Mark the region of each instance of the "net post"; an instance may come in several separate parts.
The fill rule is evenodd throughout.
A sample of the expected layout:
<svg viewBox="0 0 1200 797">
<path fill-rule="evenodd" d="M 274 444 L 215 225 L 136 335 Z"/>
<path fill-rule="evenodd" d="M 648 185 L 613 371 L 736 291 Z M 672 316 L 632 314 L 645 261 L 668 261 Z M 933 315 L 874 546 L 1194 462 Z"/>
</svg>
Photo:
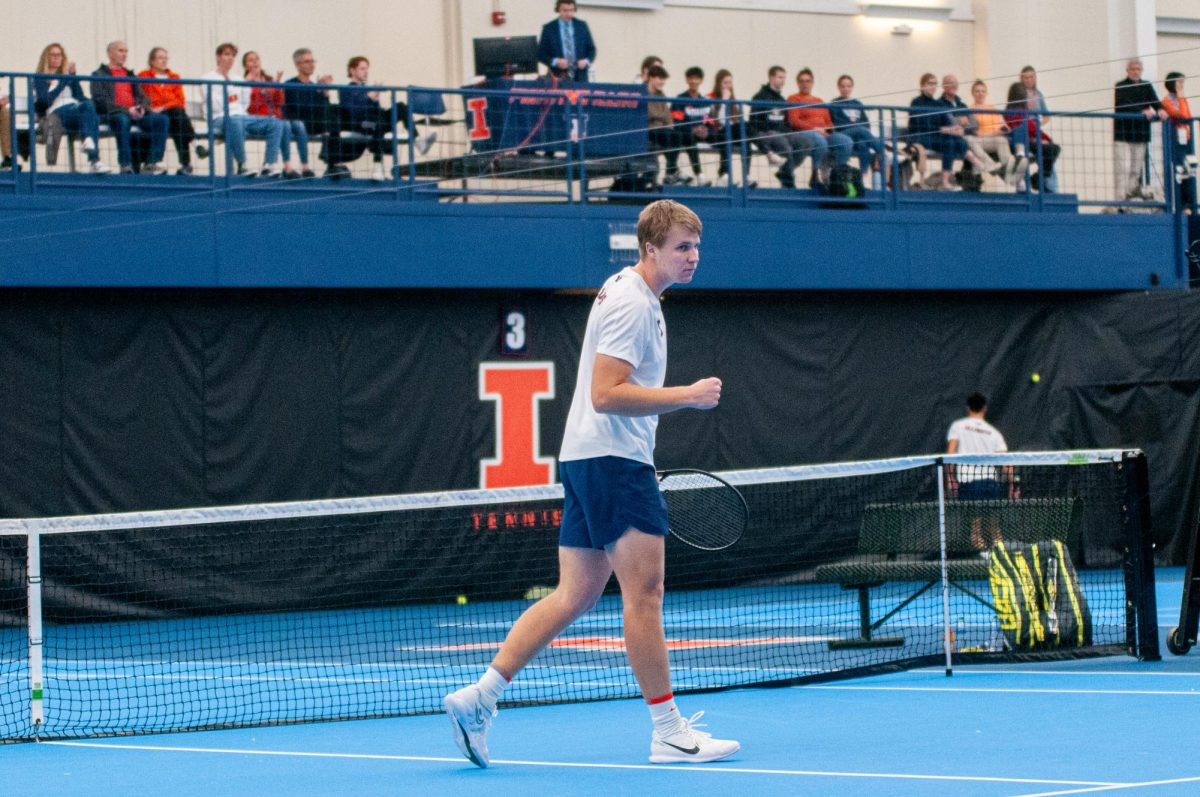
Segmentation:
<svg viewBox="0 0 1200 797">
<path fill-rule="evenodd" d="M 945 510 L 945 493 L 944 462 L 942 456 L 935 459 L 938 496 L 939 556 L 941 572 L 943 615 L 943 643 L 945 658 L 945 675 L 950 678 L 953 673 L 952 665 L 953 635 L 950 617 Z"/>
<path fill-rule="evenodd" d="M 1153 565 L 1153 547 L 1149 495 L 1148 467 L 1145 454 L 1140 451 L 1128 451 L 1122 455 L 1122 465 L 1125 471 L 1125 493 L 1123 497 L 1126 604 L 1126 634 L 1129 653 L 1142 661 L 1157 661 L 1161 659 L 1158 641 L 1157 615 Z"/>
<path fill-rule="evenodd" d="M 29 654 L 30 721 L 33 728 L 33 735 L 37 737 L 44 722 L 43 695 L 44 676 L 43 671 L 43 628 L 42 605 L 42 580 L 40 562 L 40 536 L 37 526 L 27 525 L 27 610 Z"/>
</svg>

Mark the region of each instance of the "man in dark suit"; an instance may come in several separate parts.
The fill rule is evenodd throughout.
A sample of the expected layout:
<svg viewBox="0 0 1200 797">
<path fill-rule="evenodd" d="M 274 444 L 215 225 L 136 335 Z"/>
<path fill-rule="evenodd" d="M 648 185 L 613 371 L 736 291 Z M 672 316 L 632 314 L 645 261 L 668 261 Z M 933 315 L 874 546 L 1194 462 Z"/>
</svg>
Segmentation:
<svg viewBox="0 0 1200 797">
<path fill-rule="evenodd" d="M 559 17 L 543 26 L 539 42 L 538 59 L 557 77 L 576 82 L 588 82 L 588 68 L 594 61 L 596 50 L 588 25 L 581 20 L 575 19 L 576 9 L 576 0 L 557 0 L 555 7 Z"/>
</svg>

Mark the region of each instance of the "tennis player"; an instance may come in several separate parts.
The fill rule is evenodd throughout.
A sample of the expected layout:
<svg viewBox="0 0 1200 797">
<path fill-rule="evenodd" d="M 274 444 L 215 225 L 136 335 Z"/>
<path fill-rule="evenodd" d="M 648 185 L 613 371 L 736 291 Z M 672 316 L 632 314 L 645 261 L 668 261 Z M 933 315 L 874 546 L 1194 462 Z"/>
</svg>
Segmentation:
<svg viewBox="0 0 1200 797">
<path fill-rule="evenodd" d="M 599 599 L 614 572 L 622 594 L 626 652 L 653 721 L 649 760 L 655 763 L 708 762 L 726 758 L 739 750 L 738 742 L 711 738 L 697 723 L 703 711 L 686 720 L 674 704 L 663 625 L 664 555 L 668 523 L 666 506 L 658 487 L 653 460 L 658 415 L 686 408 L 707 410 L 718 406 L 722 381 L 710 376 L 687 386 L 664 387 L 667 353 L 666 329 L 659 298 L 670 285 L 692 281 L 699 261 L 701 222 L 691 209 L 666 199 L 644 207 L 637 222 L 640 262 L 610 277 L 596 296 L 587 322 L 576 384 L 560 455 L 560 475 L 565 495 L 559 546 L 560 580 L 554 592 L 526 610 L 514 624 L 493 662 L 477 683 L 447 695 L 444 701 L 459 749 L 478 767 L 488 767 L 487 735 L 503 690 L 522 668 Z"/>
</svg>

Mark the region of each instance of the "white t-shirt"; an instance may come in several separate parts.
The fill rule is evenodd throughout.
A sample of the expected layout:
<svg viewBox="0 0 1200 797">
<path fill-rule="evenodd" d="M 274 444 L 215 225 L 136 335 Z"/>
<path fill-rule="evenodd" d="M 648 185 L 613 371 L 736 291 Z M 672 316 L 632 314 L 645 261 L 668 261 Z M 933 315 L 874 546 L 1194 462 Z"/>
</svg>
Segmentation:
<svg viewBox="0 0 1200 797">
<path fill-rule="evenodd" d="M 216 119 L 225 116 L 224 92 L 228 90 L 228 107 L 230 116 L 244 116 L 249 114 L 247 109 L 251 88 L 243 86 L 226 86 L 214 85 L 211 90 L 211 100 L 210 119 Z M 215 70 L 201 76 L 201 81 L 226 82 L 231 79 Z M 202 87 L 207 100 L 208 87 Z"/>
<path fill-rule="evenodd" d="M 559 460 L 567 461 L 608 456 L 617 456 L 653 465 L 653 453 L 658 419 L 656 415 L 635 417 L 598 413 L 593 407 L 590 395 L 596 354 L 603 354 L 623 360 L 634 367 L 628 382 L 647 387 L 662 387 L 665 380 L 667 353 L 666 328 L 659 301 L 642 277 L 630 266 L 607 280 L 598 294 L 590 312 L 584 337 L 575 389 L 566 424 Z"/>
<path fill-rule="evenodd" d="M 958 447 L 956 453 L 967 454 L 986 454 L 1007 452 L 1007 444 L 1002 434 L 984 419 L 967 416 L 954 421 L 947 433 L 947 441 L 958 440 Z M 994 479 L 996 475 L 994 466 L 960 465 L 956 468 L 956 476 L 959 482 L 970 482 L 985 479 Z"/>
</svg>

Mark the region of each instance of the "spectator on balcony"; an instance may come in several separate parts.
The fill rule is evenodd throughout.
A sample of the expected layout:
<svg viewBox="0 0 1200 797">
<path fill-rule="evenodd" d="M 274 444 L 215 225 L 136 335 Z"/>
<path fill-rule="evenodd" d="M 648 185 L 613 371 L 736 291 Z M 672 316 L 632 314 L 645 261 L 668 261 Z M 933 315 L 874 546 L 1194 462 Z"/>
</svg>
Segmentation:
<svg viewBox="0 0 1200 797">
<path fill-rule="evenodd" d="M 749 126 L 754 143 L 765 152 L 769 162 L 780 167 L 776 174 L 783 188 L 795 188 L 794 174 L 797 151 L 807 154 L 808 146 L 804 139 L 793 131 L 789 123 L 781 89 L 786 81 L 786 70 L 781 66 L 776 65 L 769 68 L 767 81 L 752 98 L 752 102 L 775 103 L 768 107 L 752 107 Z"/>
<path fill-rule="evenodd" d="M 802 139 L 804 145 L 799 151 L 797 166 L 802 162 L 805 154 L 812 154 L 812 167 L 811 188 L 822 190 L 827 186 L 831 160 L 834 166 L 841 167 L 847 163 L 853 151 L 853 140 L 843 133 L 833 131 L 833 122 L 828 108 L 821 107 L 824 101 L 813 94 L 814 76 L 812 70 L 806 67 L 800 70 L 796 77 L 798 92 L 788 97 L 788 102 L 799 105 L 788 110 L 789 125 Z"/>
<path fill-rule="evenodd" d="M 662 185 L 674 185 L 686 182 L 678 173 L 678 161 L 681 149 L 685 146 L 685 139 L 682 131 L 675 127 L 670 103 L 661 101 L 647 103 L 647 119 L 648 137 L 651 148 L 662 151 L 666 162 L 666 173 L 662 181 Z M 647 85 L 647 95 L 651 97 L 665 97 L 663 89 L 669 75 L 662 66 L 652 66 L 649 71 L 649 81 Z"/>
<path fill-rule="evenodd" d="M 704 78 L 704 70 L 696 65 L 685 70 L 685 79 L 688 87 L 686 91 L 678 95 L 683 102 L 672 107 L 672 116 L 684 142 L 684 152 L 687 156 L 692 170 L 695 184 L 702 186 L 709 184 L 703 176 L 698 147 L 699 143 L 709 143 L 711 128 L 709 124 L 709 115 L 712 109 L 712 103 L 701 93 L 700 88 Z"/>
<path fill-rule="evenodd" d="M 935 97 L 938 81 L 933 73 L 926 73 L 921 76 L 919 86 L 920 92 L 910 103 L 910 107 L 906 140 L 907 148 L 914 157 L 916 162 L 910 186 L 914 188 L 921 188 L 928 163 L 928 153 L 937 151 L 939 121 L 944 118 L 944 109 Z"/>
<path fill-rule="evenodd" d="M 854 152 L 858 159 L 861 171 L 865 174 L 873 168 L 882 173 L 884 161 L 884 152 L 883 143 L 872 131 L 866 110 L 861 101 L 852 97 L 855 81 L 848 73 L 839 77 L 837 83 L 839 97 L 832 102 L 829 112 L 837 133 L 847 136 L 853 143 Z"/>
<path fill-rule="evenodd" d="M 75 63 L 69 60 L 61 44 L 53 43 L 43 48 L 35 71 L 43 77 L 34 78 L 33 88 L 36 113 L 48 121 L 52 117 L 62 130 L 79 136 L 90 165 L 90 171 L 95 174 L 108 174 L 112 169 L 99 160 L 99 123 L 94 104 L 84 94 L 77 77 Z M 43 75 L 61 75 L 61 78 L 48 78 Z M 48 157 L 51 150 L 51 143 L 47 140 Z"/>
<path fill-rule="evenodd" d="M 278 177 L 283 173 L 279 163 L 281 142 L 286 125 L 278 118 L 248 115 L 249 92 L 245 86 L 230 85 L 230 74 L 238 52 L 237 47 L 231 43 L 221 43 L 216 49 L 217 69 L 202 76 L 203 80 L 212 82 L 208 112 L 211 126 L 216 134 L 223 135 L 235 164 L 235 175 L 252 176 L 245 164 L 246 158 L 245 142 L 247 135 L 262 136 L 266 142 L 262 177 Z"/>
<path fill-rule="evenodd" d="M 184 175 L 193 174 L 190 145 L 195 140 L 195 131 L 187 112 L 186 101 L 182 84 L 146 83 L 140 85 L 149 100 L 151 111 L 166 116 L 169 125 L 168 133 L 175 146 L 180 166 L 178 174 Z M 148 68 L 136 74 L 141 78 L 160 78 L 179 81 L 180 75 L 168 69 L 169 53 L 164 47 L 153 47 L 148 58 Z"/>
<path fill-rule="evenodd" d="M 348 82 L 352 87 L 339 90 L 339 101 L 344 117 L 345 129 L 366 135 L 369 140 L 368 148 L 372 154 L 374 165 L 370 179 L 382 181 L 387 179 L 382 163 L 385 150 L 385 136 L 392 131 L 392 110 L 380 105 L 380 91 L 368 89 L 370 62 L 365 56 L 355 56 L 348 61 L 347 68 Z M 436 140 L 436 133 L 425 137 L 416 135 L 414 129 L 408 129 L 419 154 L 425 154 Z M 396 122 L 400 124 L 407 124 L 408 115 L 406 103 L 397 100 L 394 104 Z"/>
<path fill-rule="evenodd" d="M 664 66 L 664 62 L 660 57 L 653 55 L 647 55 L 642 62 L 640 72 L 640 76 L 637 81 L 643 85 L 647 85 L 649 81 L 649 69 L 653 66 Z"/>
<path fill-rule="evenodd" d="M 276 118 L 284 125 L 284 131 L 281 137 L 281 147 L 285 178 L 294 179 L 301 176 L 308 178 L 316 176 L 309 166 L 308 135 L 304 123 L 299 120 L 286 119 L 284 115 L 285 96 L 283 88 L 255 86 L 250 89 L 250 100 L 247 110 L 250 115 Z M 277 72 L 273 80 L 262 68 L 261 59 L 255 51 L 248 51 L 243 56 L 244 77 L 248 82 L 261 83 L 281 83 L 283 71 Z M 291 157 L 291 145 L 295 141 L 302 171 L 298 171 Z"/>
<path fill-rule="evenodd" d="M 1050 121 L 1044 95 L 1038 90 L 1036 69 L 1028 65 L 1022 68 L 1020 75 L 1020 84 L 1024 91 L 1026 107 L 1029 113 L 1026 117 L 1025 137 L 1030 144 L 1028 150 L 1036 160 L 1038 148 L 1038 133 L 1040 133 L 1042 155 L 1038 173 L 1032 182 L 1034 188 L 1047 193 L 1058 193 L 1058 181 L 1054 169 L 1054 165 L 1061 151 L 1061 146 L 1054 143 L 1046 131 Z M 1053 155 L 1049 154 L 1053 149 Z"/>
<path fill-rule="evenodd" d="M 547 66 L 553 76 L 564 80 L 587 83 L 589 79 L 588 72 L 595 59 L 596 48 L 588 27 L 584 21 L 575 18 L 577 8 L 575 0 L 557 0 L 554 7 L 558 17 L 543 26 L 538 45 L 538 60 Z"/>
<path fill-rule="evenodd" d="M 743 137 L 743 116 L 741 104 L 727 102 L 714 104 L 710 111 L 710 126 L 713 131 L 710 135 L 710 141 L 719 154 L 718 178 L 715 184 L 719 187 L 727 187 L 731 178 L 729 143 L 734 142 L 740 143 Z M 736 99 L 732 73 L 726 69 L 719 69 L 714 77 L 713 90 L 709 93 L 708 98 L 730 101 Z M 743 163 L 743 178 L 749 164 Z"/>
<path fill-rule="evenodd" d="M 1005 111 L 1005 122 L 1009 126 L 1014 150 L 1018 157 L 1027 154 L 1030 164 L 1037 163 L 1038 171 L 1030 180 L 1030 184 L 1034 189 L 1052 193 L 1055 182 L 1053 170 L 1061 149 L 1042 128 L 1040 117 L 1036 110 L 1036 101 L 1030 99 L 1024 80 L 1010 84 Z"/>
<path fill-rule="evenodd" d="M 1184 92 L 1184 75 L 1176 71 L 1168 73 L 1164 85 L 1167 93 L 1162 102 L 1163 111 L 1173 122 L 1171 134 L 1172 160 L 1177 171 L 1184 179 L 1180 182 L 1180 202 L 1192 206 L 1196 201 L 1196 179 L 1194 173 L 1194 165 L 1189 163 L 1189 157 L 1195 154 L 1190 107 Z"/>
<path fill-rule="evenodd" d="M 1151 139 L 1151 122 L 1168 117 L 1151 83 L 1142 79 L 1143 65 L 1139 59 L 1133 58 L 1126 63 L 1126 77 L 1116 84 L 1114 94 L 1114 111 L 1118 114 L 1137 114 L 1139 118 L 1115 118 L 1113 125 L 1114 151 L 1114 180 L 1117 196 L 1126 201 L 1141 199 L 1153 199 L 1153 193 L 1142 188 L 1142 177 L 1147 151 L 1147 146 Z"/>
<path fill-rule="evenodd" d="M 943 95 L 938 101 L 945 109 L 945 115 L 940 122 L 939 133 L 939 148 L 942 158 L 942 184 L 944 190 L 956 190 L 953 173 L 954 162 L 960 159 L 972 165 L 981 177 L 985 174 L 996 175 L 1002 171 L 1002 165 L 983 152 L 981 157 L 969 149 L 966 136 L 977 129 L 978 123 L 958 93 L 959 82 L 954 74 L 947 74 L 942 79 Z"/>
<path fill-rule="evenodd" d="M 1003 114 L 986 101 L 988 92 L 986 83 L 982 80 L 975 80 L 971 89 L 974 102 L 969 106 L 976 124 L 974 131 L 968 131 L 967 141 L 970 149 L 982 160 L 985 154 L 992 157 L 1001 167 L 1001 175 L 1011 188 L 1023 179 L 1028 162 L 1024 156 L 1014 157 L 1009 138 L 1010 129 L 1004 120 Z"/>
<path fill-rule="evenodd" d="M 337 110 L 330 100 L 331 89 L 321 88 L 334 82 L 330 73 L 316 78 L 316 59 L 309 48 L 299 48 L 293 54 L 293 61 L 298 73 L 284 84 L 284 118 L 301 121 L 310 136 L 324 137 L 319 157 L 327 163 L 326 176 L 341 177 L 349 175 L 349 170 L 340 163 L 338 139 L 340 128 Z"/>
<path fill-rule="evenodd" d="M 152 111 L 150 100 L 138 82 L 93 80 L 92 93 L 99 121 L 112 129 L 118 145 L 118 161 L 121 173 L 132 173 L 134 169 L 133 145 L 134 127 L 148 139 L 145 159 L 140 168 L 141 174 L 161 174 L 166 170 L 159 164 L 164 154 L 170 125 L 167 116 Z M 99 66 L 92 74 L 98 77 L 112 78 L 133 77 L 133 72 L 125 68 L 129 48 L 124 41 L 116 40 L 107 45 L 108 62 Z"/>
</svg>

